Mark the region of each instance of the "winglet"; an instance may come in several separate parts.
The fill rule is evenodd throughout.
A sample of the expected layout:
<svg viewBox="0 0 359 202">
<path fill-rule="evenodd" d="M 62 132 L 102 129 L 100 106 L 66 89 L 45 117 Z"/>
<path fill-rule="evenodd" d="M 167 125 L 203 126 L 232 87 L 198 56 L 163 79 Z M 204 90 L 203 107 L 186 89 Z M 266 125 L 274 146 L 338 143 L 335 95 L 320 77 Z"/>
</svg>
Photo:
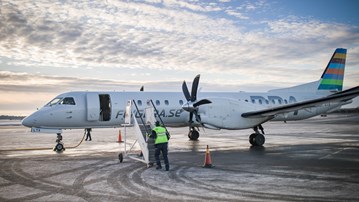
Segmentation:
<svg viewBox="0 0 359 202">
<path fill-rule="evenodd" d="M 347 50 L 342 48 L 337 48 L 334 53 L 326 68 L 321 77 L 320 84 L 318 88 L 318 90 L 331 90 L 342 91 L 343 85 L 344 73 L 346 57 Z"/>
</svg>

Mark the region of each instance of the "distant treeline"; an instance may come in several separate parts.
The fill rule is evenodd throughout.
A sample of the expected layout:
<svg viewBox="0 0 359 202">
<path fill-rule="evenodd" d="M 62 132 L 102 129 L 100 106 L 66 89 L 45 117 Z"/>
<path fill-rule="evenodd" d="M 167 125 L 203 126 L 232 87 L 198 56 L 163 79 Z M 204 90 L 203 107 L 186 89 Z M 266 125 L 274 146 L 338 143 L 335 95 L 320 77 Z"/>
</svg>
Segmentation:
<svg viewBox="0 0 359 202">
<path fill-rule="evenodd" d="M 5 120 L 3 119 L 10 120 L 21 120 L 26 117 L 24 116 L 16 116 L 4 115 L 0 115 L 0 120 Z"/>
</svg>

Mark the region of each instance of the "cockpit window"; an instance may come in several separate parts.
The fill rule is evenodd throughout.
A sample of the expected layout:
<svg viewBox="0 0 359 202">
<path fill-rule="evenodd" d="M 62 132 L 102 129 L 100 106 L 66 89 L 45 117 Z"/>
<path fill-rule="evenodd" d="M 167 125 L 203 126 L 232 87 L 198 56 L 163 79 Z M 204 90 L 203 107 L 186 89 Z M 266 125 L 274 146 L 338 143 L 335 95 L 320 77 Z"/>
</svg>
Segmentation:
<svg viewBox="0 0 359 202">
<path fill-rule="evenodd" d="M 56 104 L 60 102 L 59 101 L 63 98 L 59 97 L 61 98 L 55 98 L 52 100 L 47 104 L 45 105 L 47 106 L 51 106 Z"/>
<path fill-rule="evenodd" d="M 74 98 L 70 97 L 65 97 L 60 103 L 60 104 L 65 105 L 75 105 L 75 103 Z"/>
</svg>

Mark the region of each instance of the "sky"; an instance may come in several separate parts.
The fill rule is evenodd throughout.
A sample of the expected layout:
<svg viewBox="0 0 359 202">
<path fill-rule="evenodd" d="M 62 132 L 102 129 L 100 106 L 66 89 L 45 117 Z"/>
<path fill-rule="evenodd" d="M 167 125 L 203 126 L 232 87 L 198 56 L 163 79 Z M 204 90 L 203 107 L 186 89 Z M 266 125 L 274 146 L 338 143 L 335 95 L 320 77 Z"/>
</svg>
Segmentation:
<svg viewBox="0 0 359 202">
<path fill-rule="evenodd" d="M 348 48 L 344 84 L 344 89 L 359 85 L 359 1 L 355 0 L 272 0 L 220 0 L 216 1 L 186 0 L 138 0 L 130 1 L 106 0 L 102 1 L 42 0 L 31 1 L 3 0 L 0 3 L 0 114 L 15 115 L 28 115 L 45 104 L 57 95 L 64 92 L 83 90 L 138 91 L 143 84 L 146 91 L 173 91 L 180 92 L 183 80 L 192 81 L 197 74 L 201 74 L 200 91 L 250 91 L 259 92 L 276 88 L 287 87 L 318 80 L 335 49 L 340 48 Z"/>
</svg>

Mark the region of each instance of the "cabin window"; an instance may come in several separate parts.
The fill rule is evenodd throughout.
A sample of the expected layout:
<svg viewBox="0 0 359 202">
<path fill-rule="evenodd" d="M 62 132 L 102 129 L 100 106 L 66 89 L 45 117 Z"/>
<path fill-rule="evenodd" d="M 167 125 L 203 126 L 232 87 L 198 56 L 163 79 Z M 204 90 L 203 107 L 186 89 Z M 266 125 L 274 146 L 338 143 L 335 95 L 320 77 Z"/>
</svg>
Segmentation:
<svg viewBox="0 0 359 202">
<path fill-rule="evenodd" d="M 263 105 L 262 104 L 262 100 L 259 100 L 259 104 Z"/>
<path fill-rule="evenodd" d="M 160 101 L 158 100 L 156 100 L 156 105 L 159 106 L 160 105 Z"/>
<path fill-rule="evenodd" d="M 245 101 L 246 102 L 248 102 L 247 98 Z"/>
<path fill-rule="evenodd" d="M 287 104 L 288 104 L 287 100 L 285 98 L 284 103 Z"/>
<path fill-rule="evenodd" d="M 268 106 L 269 102 L 268 99 L 267 101 L 266 99 L 265 101 Z"/>
<path fill-rule="evenodd" d="M 164 101 L 165 105 L 169 105 L 169 101 L 167 100 Z"/>
<path fill-rule="evenodd" d="M 275 100 L 272 100 L 272 103 L 275 104 Z"/>
<path fill-rule="evenodd" d="M 277 103 L 282 104 L 282 101 L 280 100 L 277 101 L 279 102 Z"/>
<path fill-rule="evenodd" d="M 137 101 L 138 106 L 142 106 L 142 101 L 140 100 Z"/>
<path fill-rule="evenodd" d="M 179 100 L 179 104 L 182 105 L 184 104 L 183 100 Z"/>
<path fill-rule="evenodd" d="M 109 121 L 111 118 L 111 102 L 110 95 L 108 94 L 101 94 L 99 95 L 100 105 L 100 120 L 103 121 Z"/>
<path fill-rule="evenodd" d="M 253 104 L 254 102 L 255 104 L 255 100 L 254 99 L 251 100 Z"/>
<path fill-rule="evenodd" d="M 75 103 L 74 98 L 70 97 L 65 97 L 60 103 L 60 104 L 65 105 L 75 105 Z"/>
</svg>

